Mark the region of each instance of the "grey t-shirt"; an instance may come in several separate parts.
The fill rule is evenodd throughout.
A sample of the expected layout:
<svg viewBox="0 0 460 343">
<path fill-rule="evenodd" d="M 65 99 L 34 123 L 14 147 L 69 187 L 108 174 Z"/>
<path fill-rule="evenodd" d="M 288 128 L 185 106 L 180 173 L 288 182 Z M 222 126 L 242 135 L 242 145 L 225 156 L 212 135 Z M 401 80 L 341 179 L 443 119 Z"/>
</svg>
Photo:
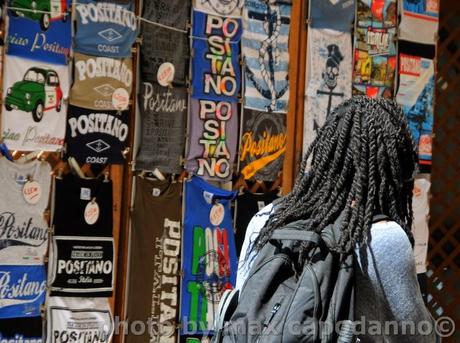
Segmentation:
<svg viewBox="0 0 460 343">
<path fill-rule="evenodd" d="M 364 325 L 363 329 L 358 328 L 356 333 L 367 332 L 359 337 L 362 343 L 429 343 L 436 342 L 434 331 L 430 330 L 428 334 L 419 334 L 427 331 L 427 326 L 434 325 L 432 318 L 424 305 L 417 279 L 412 248 L 406 234 L 398 224 L 393 221 L 374 223 L 371 228 L 369 243 L 362 248 L 355 250 L 355 321 Z M 248 226 L 240 257 L 236 288 L 241 289 L 248 275 L 255 256 L 253 250 L 246 260 L 247 253 L 268 219 L 273 207 L 271 203 L 256 214 L 251 221 Z M 411 334 L 410 325 L 423 327 L 418 333 Z M 385 330 L 385 325 L 390 326 L 390 333 L 398 334 L 383 334 Z M 398 331 L 394 331 L 389 323 L 394 322 Z M 403 325 L 406 330 L 406 334 L 402 334 Z"/>
<path fill-rule="evenodd" d="M 37 160 L 23 164 L 12 162 L 3 157 L 0 161 L 0 188 L 1 192 L 0 201 L 0 262 L 10 264 L 41 264 L 48 245 L 48 225 L 44 218 L 44 211 L 48 205 L 51 180 L 51 166 L 46 162 L 42 162 Z M 36 196 L 31 203 L 27 202 L 23 194 L 24 185 L 27 179 L 38 182 L 40 188 L 39 197 L 35 188 L 31 190 Z"/>
</svg>

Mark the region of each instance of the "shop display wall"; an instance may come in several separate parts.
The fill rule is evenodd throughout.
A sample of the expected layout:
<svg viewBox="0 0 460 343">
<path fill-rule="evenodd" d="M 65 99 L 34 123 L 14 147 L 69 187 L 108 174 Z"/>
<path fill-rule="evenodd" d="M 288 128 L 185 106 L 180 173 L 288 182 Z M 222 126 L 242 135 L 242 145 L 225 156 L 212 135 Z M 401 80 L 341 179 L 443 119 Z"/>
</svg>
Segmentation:
<svg viewBox="0 0 460 343">
<path fill-rule="evenodd" d="M 78 184 L 79 192 L 75 202 L 85 214 L 86 224 L 62 226 L 74 212 L 50 224 L 50 250 L 43 264 L 24 264 L 28 271 L 14 270 L 0 260 L 2 274 L 27 273 L 35 281 L 43 279 L 44 265 L 48 266 L 47 304 L 29 318 L 14 318 L 0 307 L 0 332 L 10 336 L 21 332 L 5 328 L 30 326 L 25 335 L 37 336 L 44 318 L 48 319 L 48 339 L 91 318 L 103 329 L 97 342 L 145 342 L 149 334 L 133 335 L 131 324 L 136 320 L 166 322 L 154 341 L 197 343 L 212 336 L 212 323 L 222 291 L 234 287 L 237 258 L 248 220 L 257 211 L 292 188 L 303 151 L 329 112 L 344 98 L 360 92 L 372 96 L 397 96 L 416 134 L 422 171 L 430 173 L 433 160 L 430 237 L 426 269 L 426 218 L 420 228 L 417 248 L 419 273 L 428 281 L 428 305 L 436 316 L 450 315 L 458 320 L 456 300 L 460 295 L 457 283 L 460 266 L 460 233 L 455 217 L 459 203 L 456 178 L 458 144 L 457 99 L 452 91 L 458 83 L 458 5 L 442 8 L 440 38 L 436 55 L 439 0 L 424 0 L 418 7 L 405 0 L 354 0 L 325 1 L 207 0 L 115 0 L 106 6 L 122 6 L 123 21 L 99 20 L 89 13 L 105 2 L 88 0 L 58 2 L 64 8 L 25 15 L 9 0 L 3 12 L 5 47 L 2 52 L 2 140 L 18 160 L 27 156 L 48 161 L 57 185 L 50 190 L 61 209 L 68 205 L 72 186 L 62 187 L 63 181 Z M 77 259 L 87 253 L 113 269 L 98 275 L 98 286 L 86 279 L 87 287 L 70 287 L 79 280 L 54 260 Z M 112 202 L 106 202 L 112 223 L 83 231 L 95 210 L 102 217 L 104 203 L 93 195 L 110 184 Z M 420 213 L 427 217 L 428 181 L 420 181 Z M 32 96 L 31 82 L 44 83 L 43 98 Z M 411 26 L 429 22 L 420 39 L 411 34 Z M 98 178 L 96 186 L 85 185 L 83 177 Z M 433 121 L 436 135 L 433 156 L 431 150 Z M 52 205 L 45 212 L 48 221 L 52 220 Z"/>
</svg>

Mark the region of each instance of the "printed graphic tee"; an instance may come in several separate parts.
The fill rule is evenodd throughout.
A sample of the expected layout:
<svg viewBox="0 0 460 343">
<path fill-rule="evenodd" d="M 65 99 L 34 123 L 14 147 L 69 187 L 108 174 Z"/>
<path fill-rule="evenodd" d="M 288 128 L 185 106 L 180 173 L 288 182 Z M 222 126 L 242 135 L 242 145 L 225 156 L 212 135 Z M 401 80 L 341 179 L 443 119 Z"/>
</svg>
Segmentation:
<svg viewBox="0 0 460 343">
<path fill-rule="evenodd" d="M 66 155 L 74 157 L 79 163 L 104 164 L 122 164 L 125 160 L 123 156 L 123 152 L 126 147 L 129 130 L 128 125 L 129 115 L 129 111 L 107 111 L 89 110 L 75 106 L 69 105 L 67 117 L 66 150 Z"/>
<path fill-rule="evenodd" d="M 113 237 L 112 230 L 113 221 L 112 194 L 112 181 L 101 177 L 93 179 L 83 179 L 73 174 L 69 173 L 61 178 L 55 178 L 55 189 L 53 202 L 54 204 L 53 217 L 54 235 L 59 236 L 105 237 Z"/>
<path fill-rule="evenodd" d="M 236 231 L 235 238 L 237 253 L 238 257 L 240 255 L 246 232 L 246 230 L 250 221 L 254 215 L 276 199 L 279 198 L 278 191 L 273 191 L 266 193 L 253 193 L 245 191 L 237 196 L 235 216 L 236 220 L 235 227 Z"/>
<path fill-rule="evenodd" d="M 0 340 L 7 342 L 28 342 L 43 343 L 43 329 L 42 316 L 37 317 L 23 318 L 1 319 L 0 322 Z"/>
<path fill-rule="evenodd" d="M 137 36 L 138 26 L 138 21 L 134 11 L 134 1 L 119 1 L 115 0 L 109 1 L 79 0 L 75 7 L 76 19 L 76 29 L 74 50 L 78 52 L 90 55 L 112 57 L 118 58 L 131 56 L 131 48 Z"/>
<path fill-rule="evenodd" d="M 6 55 L 4 63 L 3 80 L 4 98 L 2 112 L 2 122 L 3 138 L 9 149 L 13 150 L 30 151 L 40 150 L 49 151 L 55 151 L 62 148 L 65 133 L 66 105 L 65 100 L 68 96 L 69 84 L 69 70 L 68 66 L 35 61 L 15 56 Z"/>
<path fill-rule="evenodd" d="M 185 184 L 185 213 L 182 266 L 184 273 L 182 281 L 181 317 L 189 323 L 181 328 L 181 335 L 189 335 L 192 331 L 197 335 L 213 329 L 213 322 L 222 293 L 226 290 L 234 287 L 236 279 L 237 267 L 237 261 L 230 206 L 230 202 L 237 194 L 210 185 L 201 178 L 195 176 Z"/>
<path fill-rule="evenodd" d="M 49 282 L 53 295 L 59 295 L 85 297 L 90 296 L 99 297 L 112 296 L 114 272 L 114 251 L 112 227 L 113 222 L 112 195 L 112 182 L 102 177 L 91 179 L 82 179 L 75 175 L 69 173 L 62 178 L 55 178 L 55 184 L 53 220 L 54 234 L 51 248 L 49 268 Z"/>
<path fill-rule="evenodd" d="M 2 192 L 0 199 L 0 262 L 7 264 L 41 264 L 48 248 L 48 225 L 44 217 L 44 212 L 48 205 L 51 182 L 51 168 L 48 163 L 37 160 L 23 164 L 12 162 L 3 157 L 0 160 L 0 188 Z"/>
<path fill-rule="evenodd" d="M 172 182 L 168 180 L 162 181 L 153 180 L 136 177 L 136 192 L 130 238 L 131 245 L 130 250 L 129 282 L 127 316 L 132 321 L 138 320 L 146 322 L 149 317 L 155 323 L 164 323 L 164 326 L 157 335 L 151 338 L 148 331 L 141 335 L 127 334 L 126 341 L 130 343 L 135 342 L 152 342 L 177 341 L 177 332 L 176 327 L 179 311 L 179 280 L 180 256 L 182 232 L 181 221 L 182 208 L 181 201 L 182 183 Z"/>
<path fill-rule="evenodd" d="M 190 54 L 189 41 L 187 30 L 187 23 L 190 17 L 190 1 L 176 0 L 151 0 L 143 3 L 143 17 L 147 20 L 176 28 L 176 30 L 167 29 L 150 23 L 146 21 L 142 22 L 141 29 L 142 43 L 140 51 L 141 57 L 140 71 L 142 80 L 152 82 L 157 80 L 157 74 L 159 66 L 167 61 L 174 65 L 175 71 L 173 83 L 185 85 L 188 74 L 189 58 Z"/>
<path fill-rule="evenodd" d="M 182 169 L 181 164 L 181 158 L 184 154 L 185 130 L 188 98 L 187 89 L 183 87 L 163 87 L 156 83 L 142 82 L 138 101 L 141 117 L 141 137 L 140 148 L 136 160 L 136 169 L 147 170 L 152 170 L 156 168 L 165 173 L 180 173 Z"/>
<path fill-rule="evenodd" d="M 192 33 L 195 38 L 193 41 L 192 76 L 192 97 L 198 99 L 203 99 L 227 101 L 237 101 L 240 93 L 241 78 L 240 55 L 240 44 L 242 28 L 241 19 L 234 18 L 222 17 L 197 11 L 193 11 L 193 28 Z"/>
<path fill-rule="evenodd" d="M 243 122 L 240 141 L 239 168 L 241 174 L 247 179 L 253 179 L 263 181 L 273 181 L 277 179 L 282 168 L 287 137 L 286 130 L 286 115 L 282 113 L 269 113 L 245 109 L 243 113 Z"/>
<path fill-rule="evenodd" d="M 60 236 L 55 235 L 52 240 L 53 244 L 50 250 L 50 256 L 48 282 L 52 296 L 56 295 L 82 297 L 108 297 L 112 296 L 114 280 L 114 245 L 113 238 L 105 237 Z"/>
<path fill-rule="evenodd" d="M 44 265 L 8 265 L 0 264 L 0 280 L 1 284 L 0 301 L 0 319 L 9 318 L 36 317 L 41 315 L 41 307 L 44 303 L 47 290 L 46 273 Z"/>
<path fill-rule="evenodd" d="M 46 342 L 50 343 L 67 341 L 71 337 L 87 337 L 94 343 L 106 343 L 111 342 L 114 329 L 113 317 L 107 298 L 91 298 L 49 297 L 47 304 L 47 338 Z"/>
<path fill-rule="evenodd" d="M 186 164 L 186 169 L 192 173 L 210 180 L 225 181 L 231 179 L 235 158 L 238 135 L 238 121 L 237 104 L 223 101 L 201 100 L 191 99 L 191 109 L 189 112 L 188 144 Z"/>
<path fill-rule="evenodd" d="M 8 1 L 14 9 L 8 9 L 8 30 L 6 40 L 8 47 L 8 54 L 32 59 L 44 62 L 67 65 L 71 48 L 71 0 L 48 0 L 48 4 L 53 4 L 50 7 L 50 13 L 40 13 L 31 11 L 30 4 L 32 2 Z"/>
<path fill-rule="evenodd" d="M 129 105 L 129 100 L 131 92 L 133 79 L 132 62 L 131 58 L 117 59 L 106 57 L 98 57 L 75 53 L 74 56 L 74 82 L 71 90 L 70 103 L 73 105 L 84 108 L 98 110 L 126 110 Z"/>
</svg>

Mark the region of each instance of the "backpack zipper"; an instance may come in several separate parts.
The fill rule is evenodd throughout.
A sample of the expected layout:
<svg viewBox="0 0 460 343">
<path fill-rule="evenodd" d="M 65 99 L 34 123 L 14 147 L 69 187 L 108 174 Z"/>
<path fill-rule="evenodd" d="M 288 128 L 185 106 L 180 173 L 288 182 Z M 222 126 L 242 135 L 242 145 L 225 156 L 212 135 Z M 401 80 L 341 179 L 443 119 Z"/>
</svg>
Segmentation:
<svg viewBox="0 0 460 343">
<path fill-rule="evenodd" d="M 262 331 L 258 337 L 256 341 L 256 343 L 259 343 L 263 335 L 267 329 L 269 325 L 278 311 L 280 309 L 281 305 L 280 303 L 276 303 L 273 307 L 270 313 L 270 314 L 266 319 L 263 324 L 263 328 Z"/>
</svg>

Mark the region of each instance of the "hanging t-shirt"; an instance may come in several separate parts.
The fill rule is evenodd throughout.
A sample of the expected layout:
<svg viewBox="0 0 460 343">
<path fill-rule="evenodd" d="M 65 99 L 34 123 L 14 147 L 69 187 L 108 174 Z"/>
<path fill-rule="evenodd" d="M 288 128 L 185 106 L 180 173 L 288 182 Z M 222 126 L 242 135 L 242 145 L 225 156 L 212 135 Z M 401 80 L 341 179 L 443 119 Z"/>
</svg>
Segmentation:
<svg viewBox="0 0 460 343">
<path fill-rule="evenodd" d="M 409 124 L 413 138 L 418 148 L 418 154 L 421 163 L 431 164 L 432 152 L 432 140 L 433 124 L 435 85 L 434 78 L 434 65 L 433 60 L 416 56 L 404 54 L 400 54 L 399 72 L 400 76 L 399 87 L 396 99 L 401 106 Z"/>
<path fill-rule="evenodd" d="M 48 248 L 48 225 L 44 218 L 44 212 L 48 205 L 51 181 L 51 168 L 48 163 L 36 160 L 24 164 L 14 163 L 4 157 L 0 159 L 0 188 L 2 192 L 0 199 L 0 262 L 6 264 L 41 264 Z"/>
<path fill-rule="evenodd" d="M 131 48 L 137 36 L 138 21 L 134 11 L 134 1 L 119 1 L 115 0 L 107 1 L 83 0 L 79 0 L 75 6 L 76 20 L 76 26 L 74 50 L 78 52 L 90 55 L 99 56 L 114 57 L 118 58 L 131 56 Z"/>
<path fill-rule="evenodd" d="M 245 82 L 244 107 L 261 111 L 286 113 L 288 109 L 289 89 L 288 72 L 289 58 L 288 43 L 290 27 L 291 9 L 291 1 L 269 1 L 255 0 L 246 2 L 243 11 L 243 24 L 242 53 L 244 58 Z"/>
<path fill-rule="evenodd" d="M 355 32 L 354 51 L 353 92 L 354 95 L 361 94 L 372 98 L 379 97 L 392 98 L 394 93 L 394 84 L 397 60 L 395 39 L 397 22 L 397 5 L 396 0 L 371 0 L 370 2 L 366 0 L 358 0 Z"/>
<path fill-rule="evenodd" d="M 40 316 L 38 317 L 23 318 L 1 319 L 0 322 L 0 342 L 5 343 L 43 343 L 43 324 L 42 317 Z"/>
<path fill-rule="evenodd" d="M 237 101 L 240 92 L 241 76 L 239 59 L 240 53 L 240 43 L 242 28 L 241 19 L 227 17 L 223 17 L 194 10 L 193 13 L 193 27 L 192 34 L 193 38 L 192 79 L 192 97 L 196 99 L 202 99 L 226 101 Z"/>
<path fill-rule="evenodd" d="M 3 72 L 3 83 L 4 95 L 2 121 L 3 138 L 9 149 L 13 150 L 32 151 L 40 150 L 55 151 L 63 147 L 65 131 L 66 103 L 69 87 L 69 70 L 67 66 L 44 63 L 18 57 L 6 55 Z"/>
<path fill-rule="evenodd" d="M 54 234 L 59 236 L 108 237 L 112 237 L 113 210 L 112 205 L 112 181 L 101 177 L 93 179 L 83 179 L 73 174 L 69 173 L 61 178 L 55 178 L 55 185 L 53 219 Z"/>
<path fill-rule="evenodd" d="M 32 317 L 40 316 L 41 312 L 41 307 L 44 303 L 47 289 L 45 265 L 0 265 L 0 319 L 5 318 Z"/>
<path fill-rule="evenodd" d="M 236 210 L 235 216 L 236 220 L 235 227 L 236 230 L 235 237 L 236 248 L 238 257 L 239 257 L 245 237 L 247 226 L 254 215 L 276 199 L 279 198 L 278 191 L 274 190 L 267 193 L 253 193 L 245 191 L 238 195 L 236 203 Z"/>
<path fill-rule="evenodd" d="M 123 156 L 123 152 L 127 145 L 127 140 L 129 131 L 128 124 L 129 111 L 105 111 L 89 110 L 71 105 L 68 110 L 67 119 L 66 146 L 66 155 L 74 157 L 79 163 L 102 164 L 122 164 L 125 160 Z"/>
<path fill-rule="evenodd" d="M 163 25 L 174 27 L 176 30 L 160 27 L 145 21 L 142 22 L 141 29 L 142 43 L 140 51 L 141 55 L 140 71 L 142 80 L 152 82 L 157 80 L 157 74 L 159 66 L 166 62 L 173 63 L 175 71 L 173 83 L 185 84 L 188 75 L 190 50 L 187 29 L 187 25 L 190 15 L 190 1 L 176 0 L 151 0 L 143 2 L 143 16 L 146 20 L 162 24 Z"/>
<path fill-rule="evenodd" d="M 307 63 L 307 76 L 305 94 L 304 129 L 303 140 L 303 145 L 304 153 L 316 136 L 317 131 L 324 123 L 327 117 L 335 107 L 345 100 L 351 97 L 352 89 L 352 64 L 353 58 L 352 51 L 351 34 L 347 32 L 341 32 L 329 29 L 322 29 L 310 28 L 308 36 Z"/>
<path fill-rule="evenodd" d="M 247 179 L 253 179 L 263 181 L 273 181 L 277 179 L 282 168 L 286 146 L 287 135 L 286 130 L 286 115 L 282 113 L 269 113 L 245 109 L 243 115 L 243 122 L 240 141 L 239 166 L 240 173 Z"/>
<path fill-rule="evenodd" d="M 57 295 L 81 297 L 86 297 L 90 296 L 99 297 L 108 297 L 112 296 L 114 281 L 114 243 L 113 238 L 105 237 L 60 236 L 53 236 L 53 243 L 50 253 L 49 273 L 48 280 L 51 291 L 51 295 Z"/>
<path fill-rule="evenodd" d="M 416 269 L 418 274 L 427 272 L 427 268 L 426 266 L 428 249 L 429 233 L 429 228 L 428 223 L 430 210 L 429 205 L 429 196 L 431 184 L 430 179 L 426 175 L 415 179 L 413 195 L 413 206 L 414 218 L 412 227 L 412 231 L 414 238 L 414 253 L 416 264 Z"/>
<path fill-rule="evenodd" d="M 181 224 L 182 206 L 181 200 L 182 184 L 177 182 L 152 180 L 136 177 L 136 190 L 130 238 L 129 279 L 127 310 L 127 317 L 132 322 L 137 320 L 145 322 L 150 318 L 155 326 L 162 324 L 161 330 L 152 338 L 147 330 L 141 335 L 128 334 L 125 339 L 128 343 L 139 342 L 176 342 L 179 307 L 179 279 L 182 230 Z"/>
<path fill-rule="evenodd" d="M 50 12 L 40 13 L 31 11 L 30 2 L 12 1 L 10 2 L 13 8 L 8 10 L 8 31 L 6 39 L 8 47 L 8 54 L 56 64 L 67 64 L 70 53 L 71 45 L 71 0 L 48 1 L 48 8 L 40 8 Z"/>
<path fill-rule="evenodd" d="M 71 89 L 70 102 L 73 105 L 89 109 L 102 110 L 123 110 L 128 109 L 133 79 L 132 62 L 131 58 L 117 59 L 106 57 L 98 57 L 74 53 L 74 82 Z"/>
<path fill-rule="evenodd" d="M 244 4 L 244 0 L 194 0 L 194 8 L 200 11 L 209 13 L 215 15 L 231 17 L 241 17 L 242 8 Z"/>
<path fill-rule="evenodd" d="M 184 273 L 182 281 L 181 312 L 182 324 L 181 335 L 196 334 L 202 334 L 206 332 L 212 332 L 214 319 L 221 296 L 225 290 L 233 288 L 236 282 L 237 262 L 230 206 L 231 200 L 236 196 L 235 192 L 231 192 L 212 186 L 199 177 L 194 176 L 191 180 L 187 181 L 185 187 L 185 206 L 182 269 Z"/>
<path fill-rule="evenodd" d="M 309 25 L 311 28 L 324 29 L 331 29 L 344 32 L 351 32 L 355 10 L 355 0 L 310 0 L 309 14 L 310 20 Z"/>
<path fill-rule="evenodd" d="M 425 44 L 436 44 L 437 40 L 437 35 L 439 24 L 439 12 L 440 0 L 421 0 L 417 1 L 403 0 L 400 2 L 401 14 L 401 19 L 399 27 L 399 39 Z"/>
<path fill-rule="evenodd" d="M 81 343 L 85 342 L 100 343 L 106 343 L 110 342 L 114 331 L 114 326 L 112 313 L 107 298 L 97 298 L 93 299 L 89 298 L 49 297 L 47 304 L 47 343 L 67 343 L 71 341 Z"/>
<path fill-rule="evenodd" d="M 185 29 L 190 16 L 190 2 L 181 0 L 151 0 L 143 3 L 143 12 L 142 17 L 148 20 L 165 25 L 181 29 Z"/>
<path fill-rule="evenodd" d="M 141 115 L 141 136 L 140 149 L 136 159 L 136 169 L 148 170 L 152 170 L 156 168 L 165 173 L 180 173 L 182 169 L 181 165 L 181 161 L 184 151 L 186 118 L 188 98 L 187 88 L 181 87 L 163 87 L 156 83 L 142 82 L 138 99 L 138 103 Z"/>
<path fill-rule="evenodd" d="M 192 173 L 210 180 L 217 180 L 222 181 L 231 179 L 236 150 L 238 131 L 238 121 L 237 104 L 222 101 L 202 100 L 191 99 L 191 110 L 189 111 L 188 146 L 186 165 L 186 169 Z"/>
</svg>

